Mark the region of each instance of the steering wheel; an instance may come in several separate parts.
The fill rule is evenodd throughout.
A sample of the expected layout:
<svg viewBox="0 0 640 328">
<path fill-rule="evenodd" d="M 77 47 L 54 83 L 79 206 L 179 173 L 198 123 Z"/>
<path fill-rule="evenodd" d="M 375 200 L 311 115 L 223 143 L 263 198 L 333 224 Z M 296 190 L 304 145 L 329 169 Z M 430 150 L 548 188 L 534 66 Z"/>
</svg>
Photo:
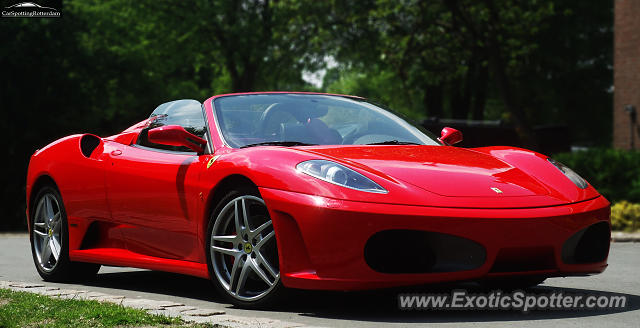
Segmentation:
<svg viewBox="0 0 640 328">
<path fill-rule="evenodd" d="M 366 124 L 358 124 L 358 126 L 351 131 L 350 131 L 343 137 L 343 141 L 342 144 L 347 145 L 349 145 L 354 144 L 355 140 L 367 134 L 367 131 Z"/>
<path fill-rule="evenodd" d="M 273 137 L 277 137 L 281 132 L 279 128 L 270 135 L 271 131 L 268 131 L 270 121 L 272 121 L 275 116 L 279 113 L 290 113 L 284 109 L 279 103 L 275 103 L 268 106 L 266 110 L 261 115 L 258 127 L 258 135 L 264 137 L 271 139 Z"/>
</svg>

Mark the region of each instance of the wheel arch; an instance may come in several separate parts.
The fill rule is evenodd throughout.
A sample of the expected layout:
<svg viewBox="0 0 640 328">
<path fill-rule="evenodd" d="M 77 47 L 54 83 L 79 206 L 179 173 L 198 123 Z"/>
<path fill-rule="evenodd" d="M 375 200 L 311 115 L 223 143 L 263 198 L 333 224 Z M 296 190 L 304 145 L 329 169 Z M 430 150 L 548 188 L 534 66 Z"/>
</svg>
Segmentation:
<svg viewBox="0 0 640 328">
<path fill-rule="evenodd" d="M 208 223 L 213 211 L 215 210 L 219 203 L 227 193 L 241 186 L 255 188 L 256 192 L 259 192 L 257 184 L 244 175 L 238 173 L 229 175 L 224 178 L 210 190 L 208 197 L 205 203 L 204 217 L 202 219 L 201 229 L 200 234 L 205 242 L 206 240 Z"/>
<path fill-rule="evenodd" d="M 31 228 L 31 220 L 33 203 L 38 193 L 43 187 L 47 186 L 51 186 L 55 188 L 59 192 L 58 186 L 54 179 L 47 173 L 44 173 L 36 178 L 29 192 L 27 200 L 27 221 L 29 232 Z"/>
<path fill-rule="evenodd" d="M 269 305 L 271 301 L 279 299 L 284 291 L 284 287 L 281 282 L 279 270 L 281 259 L 279 252 L 279 248 L 274 249 L 277 252 L 275 260 L 278 264 L 278 268 L 272 269 L 279 273 L 277 275 L 271 274 L 268 279 L 273 283 L 264 284 L 265 289 L 260 289 L 260 298 L 250 301 L 239 296 L 235 296 L 229 293 L 221 280 L 225 280 L 218 275 L 220 268 L 219 260 L 214 259 L 210 254 L 209 244 L 211 231 L 216 231 L 218 217 L 213 217 L 222 209 L 227 211 L 229 201 L 234 200 L 238 197 L 246 195 L 255 200 L 256 196 L 262 198 L 259 188 L 259 183 L 240 172 L 235 172 L 222 178 L 210 192 L 206 199 L 205 218 L 203 221 L 202 230 L 205 254 L 204 254 L 207 265 L 210 278 L 221 294 L 225 295 L 232 303 L 246 307 L 260 307 L 265 305 Z M 272 238 L 272 243 L 277 243 L 277 230 L 274 225 L 272 230 L 269 234 L 276 234 Z M 261 247 L 259 243 L 255 245 L 255 238 L 253 242 L 254 247 Z M 252 232 L 248 226 L 244 233 Z M 270 214 L 266 219 L 271 222 Z M 249 239 L 244 239 L 243 243 L 247 243 Z M 250 255 L 242 253 L 245 257 Z M 255 237 L 249 234 L 250 238 Z M 240 236 L 241 232 L 236 233 Z"/>
</svg>

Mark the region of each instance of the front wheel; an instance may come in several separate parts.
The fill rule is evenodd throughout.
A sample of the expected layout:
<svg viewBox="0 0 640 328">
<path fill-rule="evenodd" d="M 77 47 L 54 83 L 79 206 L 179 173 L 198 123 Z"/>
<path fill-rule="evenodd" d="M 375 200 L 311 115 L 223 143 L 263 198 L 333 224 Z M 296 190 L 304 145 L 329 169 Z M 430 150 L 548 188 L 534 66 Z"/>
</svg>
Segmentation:
<svg viewBox="0 0 640 328">
<path fill-rule="evenodd" d="M 273 305 L 285 289 L 280 280 L 278 253 L 274 228 L 267 209 L 264 202 L 256 191 L 247 188 L 246 190 L 232 191 L 222 200 L 211 216 L 208 229 L 207 248 L 209 271 L 215 286 L 233 304 L 247 308 L 261 308 L 269 305 Z"/>
<path fill-rule="evenodd" d="M 44 186 L 36 195 L 34 205 L 31 209 L 31 227 L 30 236 L 32 255 L 37 271 L 44 280 L 56 282 L 86 279 L 95 276 L 101 265 L 86 263 L 70 262 L 68 255 L 68 231 L 67 218 L 62 199 L 57 189 L 51 186 Z"/>
</svg>

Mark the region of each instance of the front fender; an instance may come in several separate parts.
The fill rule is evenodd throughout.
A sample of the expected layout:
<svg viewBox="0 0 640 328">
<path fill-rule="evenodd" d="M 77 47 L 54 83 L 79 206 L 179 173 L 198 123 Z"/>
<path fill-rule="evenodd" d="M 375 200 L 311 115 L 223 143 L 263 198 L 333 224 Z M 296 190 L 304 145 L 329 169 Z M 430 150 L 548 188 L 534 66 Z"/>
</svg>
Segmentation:
<svg viewBox="0 0 640 328">
<path fill-rule="evenodd" d="M 69 224 L 73 224 L 78 218 L 110 219 L 110 214 L 106 202 L 103 146 L 104 140 L 92 134 L 76 134 L 55 141 L 34 153 L 30 160 L 27 173 L 27 216 L 31 205 L 32 194 L 38 191 L 33 188 L 43 176 L 53 180 L 62 197 Z"/>
<path fill-rule="evenodd" d="M 288 191 L 319 196 L 336 199 L 347 199 L 355 201 L 378 203 L 417 205 L 425 205 L 427 191 L 384 175 L 376 175 L 352 166 L 351 168 L 366 176 L 388 190 L 387 194 L 373 193 L 355 190 L 335 185 L 300 172 L 296 168 L 297 164 L 306 160 L 317 159 L 334 160 L 325 156 L 299 151 L 293 148 L 258 147 L 240 150 L 236 150 L 219 156 L 205 173 L 203 179 L 208 183 L 215 186 L 223 179 L 231 175 L 241 175 L 248 178 L 259 187 Z M 342 165 L 350 166 L 350 165 L 341 161 Z"/>
<path fill-rule="evenodd" d="M 518 168 L 539 181 L 548 189 L 550 196 L 562 199 L 568 203 L 573 203 L 595 198 L 601 196 L 594 187 L 590 184 L 584 189 L 579 188 L 571 181 L 559 170 L 547 160 L 548 156 L 533 151 L 515 147 L 501 146 L 488 147 L 475 148 L 472 150 L 491 155 Z"/>
</svg>

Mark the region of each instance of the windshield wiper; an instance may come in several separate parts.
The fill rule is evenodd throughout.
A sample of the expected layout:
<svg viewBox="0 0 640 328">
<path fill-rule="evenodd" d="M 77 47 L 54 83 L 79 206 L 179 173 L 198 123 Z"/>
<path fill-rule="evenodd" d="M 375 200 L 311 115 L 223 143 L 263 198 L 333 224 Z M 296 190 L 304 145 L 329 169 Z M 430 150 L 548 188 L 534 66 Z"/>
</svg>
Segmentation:
<svg viewBox="0 0 640 328">
<path fill-rule="evenodd" d="M 388 140 L 386 141 L 373 143 L 369 143 L 366 145 L 421 145 L 421 144 L 413 142 L 400 141 L 396 140 Z"/>
<path fill-rule="evenodd" d="M 318 144 L 313 144 L 294 141 L 270 141 L 268 142 L 263 142 L 245 145 L 239 148 L 245 148 L 259 146 L 283 146 L 287 147 L 296 146 L 313 146 Z"/>
</svg>

